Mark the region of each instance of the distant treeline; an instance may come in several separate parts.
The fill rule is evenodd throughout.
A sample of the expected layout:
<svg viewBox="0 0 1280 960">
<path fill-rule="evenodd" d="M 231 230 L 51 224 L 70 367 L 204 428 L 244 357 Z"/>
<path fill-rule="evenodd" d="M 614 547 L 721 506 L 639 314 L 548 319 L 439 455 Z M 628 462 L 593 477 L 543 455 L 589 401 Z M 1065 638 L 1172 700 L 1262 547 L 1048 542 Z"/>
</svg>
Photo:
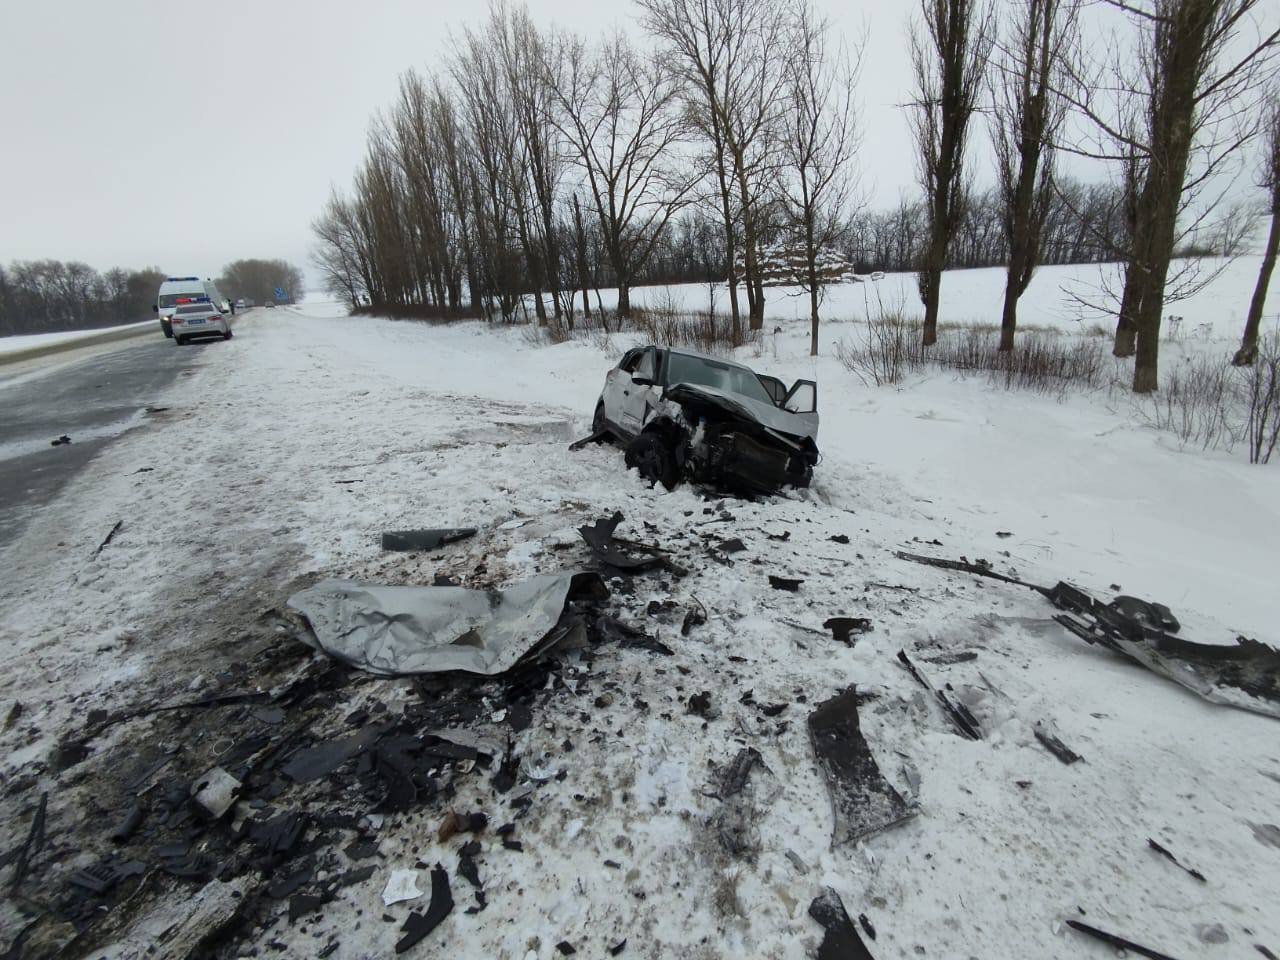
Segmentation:
<svg viewBox="0 0 1280 960">
<path fill-rule="evenodd" d="M 42 260 L 13 262 L 6 268 L 0 264 L 0 336 L 92 329 L 136 322 L 152 317 L 160 285 L 168 275 L 155 266 L 133 271 L 115 267 L 100 273 L 85 263 Z M 298 300 L 305 292 L 303 272 L 289 262 L 278 259 L 240 259 L 224 266 L 221 277 L 215 281 L 222 296 L 230 299 L 243 298 L 259 303 L 275 298 L 276 289 L 285 290 L 287 300 Z"/>
<path fill-rule="evenodd" d="M 167 274 L 155 267 L 133 270 L 114 268 L 100 272 L 82 262 L 49 260 L 14 261 L 6 268 L 0 264 L 0 336 L 98 328 L 144 320 L 151 316 L 158 288 Z"/>
</svg>

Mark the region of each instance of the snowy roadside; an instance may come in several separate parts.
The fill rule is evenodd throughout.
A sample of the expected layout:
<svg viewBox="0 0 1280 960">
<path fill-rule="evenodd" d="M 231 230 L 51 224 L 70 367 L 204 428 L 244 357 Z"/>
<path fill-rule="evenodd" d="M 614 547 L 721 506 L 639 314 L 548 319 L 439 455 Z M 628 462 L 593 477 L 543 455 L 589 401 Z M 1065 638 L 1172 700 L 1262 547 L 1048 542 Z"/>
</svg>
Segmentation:
<svg viewBox="0 0 1280 960">
<path fill-rule="evenodd" d="M 595 957 L 625 939 L 627 956 L 807 956 L 821 935 L 805 909 L 826 884 L 875 926 L 875 957 L 1107 956 L 1107 950 L 1059 929 L 1059 918 L 1078 915 L 1175 956 L 1245 956 L 1280 937 L 1267 892 L 1280 888 L 1280 852 L 1250 825 L 1274 824 L 1280 765 L 1273 720 L 1210 705 L 1065 633 L 1036 594 L 895 560 L 894 549 L 988 558 L 1040 584 L 1068 578 L 1105 596 L 1111 583 L 1174 607 L 1191 638 L 1225 643 L 1241 632 L 1274 643 L 1272 572 L 1280 511 L 1270 473 L 1225 456 L 1180 452 L 1095 396 L 1056 402 L 941 376 L 906 391 L 863 389 L 831 359 L 808 360 L 799 328 L 770 338 L 757 369 L 819 380 L 823 459 L 810 492 L 758 503 L 727 502 L 730 521 L 688 488 L 668 494 L 644 487 L 612 448 L 564 449 L 584 429 L 610 358 L 582 342 L 534 348 L 520 332 L 332 318 L 324 305 L 301 305 L 254 319 L 171 390 L 165 423 L 138 431 L 103 455 L 0 561 L 16 573 L 0 594 L 0 637 L 11 652 L 0 703 L 23 702 L 22 717 L 6 732 L 4 850 L 20 841 L 40 788 L 56 782 L 43 758 L 89 712 L 214 690 L 229 662 L 248 660 L 258 620 L 299 585 L 327 575 L 421 584 L 440 572 L 483 586 L 588 563 L 575 528 L 620 509 L 628 533 L 669 546 L 692 573 L 681 580 L 649 574 L 612 587 L 627 617 L 676 651 L 673 657 L 607 646 L 579 670 L 578 692 L 559 686 L 524 730 L 490 717 L 484 732 L 513 739 L 526 769 L 565 770 L 535 787 L 518 829 L 523 852 L 487 843 L 482 865 L 488 908 L 467 915 L 471 889 L 454 878 L 455 912 L 420 946 L 467 956 L 551 957 L 562 940 Z M 305 957 L 333 939 L 337 958 L 388 952 L 404 917 L 427 899 L 382 907 L 388 871 L 441 862 L 453 873 L 458 839 L 438 841 L 439 807 L 388 817 L 378 833 L 377 873 L 303 921 L 276 920 L 256 938 Z M 804 727 L 811 707 L 853 684 L 879 697 L 862 710 L 863 727 L 883 773 L 905 793 L 918 770 L 920 815 L 855 847 L 832 847 L 830 802 Z M 717 840 L 713 772 L 748 745 L 763 755 L 753 855 L 732 857 Z M 894 658 L 905 647 L 935 682 L 973 688 L 990 733 L 979 743 L 961 739 Z M 51 822 L 75 831 L 97 770 L 150 733 L 143 720 L 119 736 L 104 736 L 50 800 Z M 479 526 L 479 536 L 430 555 L 382 554 L 381 530 L 456 525 Z M 326 736 L 342 730 L 342 717 L 380 701 L 401 710 L 411 691 L 403 683 L 377 680 L 342 693 Z M 480 775 L 459 781 L 450 805 L 514 822 L 521 810 Z M 646 614 L 650 601 L 706 606 L 710 622 L 689 632 Z M 848 649 L 823 634 L 822 621 L 837 615 L 870 617 L 876 628 Z M 1034 741 L 1033 723 L 1049 720 L 1086 762 L 1065 767 Z M 705 556 L 707 537 L 740 537 L 746 548 L 727 567 Z M 1146 849 L 1151 836 L 1209 878 L 1201 885 Z M 719 716 L 691 715 L 688 698 L 706 690 Z M 805 580 L 796 594 L 769 589 L 768 573 Z M 93 550 L 119 519 L 122 529 L 96 558 Z M 948 665 L 927 659 L 964 652 L 977 657 Z M 78 841 L 101 854 L 92 832 Z"/>
</svg>

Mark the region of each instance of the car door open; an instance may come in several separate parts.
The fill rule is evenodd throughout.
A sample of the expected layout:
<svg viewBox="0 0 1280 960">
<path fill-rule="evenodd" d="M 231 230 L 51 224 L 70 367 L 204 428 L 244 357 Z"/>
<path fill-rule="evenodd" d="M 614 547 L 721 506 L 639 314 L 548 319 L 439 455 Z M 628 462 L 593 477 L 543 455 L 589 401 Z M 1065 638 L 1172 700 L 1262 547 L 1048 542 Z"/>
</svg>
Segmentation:
<svg viewBox="0 0 1280 960">
<path fill-rule="evenodd" d="M 791 388 L 786 394 L 782 404 L 783 408 L 793 413 L 802 414 L 816 413 L 816 397 L 817 387 L 815 381 L 802 379 L 794 382 Z"/>
</svg>

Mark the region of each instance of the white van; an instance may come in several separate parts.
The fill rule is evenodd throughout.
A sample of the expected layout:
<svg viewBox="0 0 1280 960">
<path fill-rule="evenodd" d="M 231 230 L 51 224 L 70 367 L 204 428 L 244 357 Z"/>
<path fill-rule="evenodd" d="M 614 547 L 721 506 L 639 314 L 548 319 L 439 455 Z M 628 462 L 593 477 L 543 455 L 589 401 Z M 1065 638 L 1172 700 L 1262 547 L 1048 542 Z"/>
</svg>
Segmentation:
<svg viewBox="0 0 1280 960">
<path fill-rule="evenodd" d="M 221 309 L 223 300 L 215 285 L 210 280 L 202 280 L 198 277 L 168 277 L 160 286 L 156 304 L 152 308 L 159 315 L 163 333 L 167 337 L 173 337 L 172 318 L 178 306 L 201 303 L 211 303 Z"/>
</svg>

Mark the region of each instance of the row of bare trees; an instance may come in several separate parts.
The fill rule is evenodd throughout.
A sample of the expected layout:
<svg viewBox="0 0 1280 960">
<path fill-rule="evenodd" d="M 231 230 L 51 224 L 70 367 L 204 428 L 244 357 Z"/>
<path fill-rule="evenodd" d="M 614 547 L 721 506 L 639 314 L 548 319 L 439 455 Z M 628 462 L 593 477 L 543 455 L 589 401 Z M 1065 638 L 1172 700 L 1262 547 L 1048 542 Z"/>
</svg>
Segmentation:
<svg viewBox="0 0 1280 960">
<path fill-rule="evenodd" d="M 1125 230 L 1117 258 L 1125 264 L 1114 349 L 1116 356 L 1135 356 L 1133 390 L 1141 394 L 1157 389 L 1160 324 L 1169 290 L 1174 252 L 1213 216 L 1243 147 L 1262 131 L 1266 82 L 1280 44 L 1280 30 L 1261 21 L 1262 0 L 1103 0 L 1100 36 L 1083 37 L 1078 0 L 1015 0 L 1012 16 L 1000 20 L 994 0 L 923 0 L 910 45 L 917 87 L 912 113 L 921 182 L 928 211 L 928 229 L 919 277 L 925 311 L 924 344 L 934 342 L 943 264 L 960 225 L 970 189 L 968 139 L 985 90 L 991 90 L 990 118 L 1009 260 L 1000 350 L 1013 349 L 1017 303 L 1043 253 L 1043 230 L 1053 205 L 1056 152 L 1065 150 L 1109 163 L 1120 186 Z M 1239 358 L 1248 358 L 1249 332 Z"/>
<path fill-rule="evenodd" d="M 463 30 L 439 73 L 404 75 L 397 102 L 374 121 L 365 160 L 348 194 L 335 193 L 316 222 L 316 262 L 331 289 L 379 307 L 425 305 L 442 313 L 469 309 L 510 320 L 526 314 L 571 325 L 578 310 L 590 314 L 592 288 L 616 286 L 618 314 L 627 315 L 633 285 L 658 280 L 726 278 L 733 337 L 763 326 L 766 300 L 761 250 L 778 245 L 802 255 L 816 353 L 824 250 L 840 247 L 866 267 L 918 269 L 926 346 L 935 338 L 944 268 L 998 262 L 1008 266 L 1000 350 L 1014 348 L 1017 305 L 1040 262 L 1123 261 L 1125 290 L 1115 292 L 1116 354 L 1137 354 L 1134 390 L 1154 389 L 1161 310 L 1182 278 L 1169 270 L 1175 252 L 1205 235 L 1229 167 L 1259 129 L 1261 84 L 1279 38 L 1258 21 L 1260 0 L 1101 0 L 1103 34 L 1084 36 L 1080 0 L 919 0 L 908 46 L 917 86 L 909 107 L 923 198 L 882 213 L 867 212 L 858 193 L 856 92 L 861 49 L 843 47 L 807 0 L 635 0 L 649 41 L 644 48 L 620 33 L 593 42 L 536 26 L 525 9 L 497 0 L 481 27 Z M 1058 176 L 1058 157 L 1065 153 L 1094 157 L 1114 171 L 1110 183 L 1087 186 Z M 985 116 L 993 151 L 989 159 L 977 157 L 970 140 Z M 994 169 L 994 188 L 975 194 L 973 168 Z"/>
<path fill-rule="evenodd" d="M 470 308 L 511 320 L 531 307 L 539 322 L 572 322 L 577 309 L 591 314 L 590 290 L 603 280 L 618 289 L 617 313 L 629 313 L 631 287 L 683 260 L 686 268 L 728 275 L 733 338 L 764 324 L 765 296 L 759 253 L 766 242 L 783 242 L 805 254 L 815 348 L 821 285 L 817 261 L 839 237 L 858 199 L 852 161 L 858 135 L 854 105 L 858 52 L 835 46 L 827 24 L 805 0 L 638 0 L 653 46 L 643 50 L 621 33 L 590 43 L 570 33 L 540 30 L 523 8 L 496 3 L 482 27 L 462 31 L 443 70 L 429 78 L 412 71 L 403 76 L 398 101 L 372 124 L 367 156 L 348 195 L 335 192 L 313 226 L 318 242 L 314 259 L 330 289 L 379 306 L 427 305 L 445 313 Z M 720 237 L 711 253 L 705 249 L 713 221 Z"/>
<path fill-rule="evenodd" d="M 114 268 L 101 272 L 82 262 L 50 260 L 12 262 L 8 267 L 0 266 L 0 336 L 94 328 L 143 320 L 152 316 L 151 308 L 165 274 L 157 268 L 134 270 Z"/>
</svg>

